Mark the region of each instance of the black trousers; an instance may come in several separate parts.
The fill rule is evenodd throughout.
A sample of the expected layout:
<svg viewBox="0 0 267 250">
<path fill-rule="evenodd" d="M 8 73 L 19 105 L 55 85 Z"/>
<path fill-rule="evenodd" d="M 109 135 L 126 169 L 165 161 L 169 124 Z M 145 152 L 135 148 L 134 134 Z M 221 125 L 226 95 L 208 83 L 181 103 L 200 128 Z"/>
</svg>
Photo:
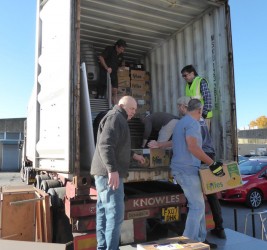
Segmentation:
<svg viewBox="0 0 267 250">
<path fill-rule="evenodd" d="M 106 95 L 107 87 L 107 72 L 104 68 L 100 66 L 99 79 L 99 81 L 97 87 L 97 96 L 104 96 Z M 111 82 L 112 88 L 118 88 L 118 82 L 117 71 L 112 69 L 112 73 L 110 75 Z"/>
<path fill-rule="evenodd" d="M 221 206 L 220 204 L 217 196 L 216 193 L 212 193 L 214 194 L 210 194 L 206 195 L 209 205 L 210 206 L 213 217 L 214 222 L 215 224 L 215 228 L 223 229 L 223 222 Z M 210 153 L 206 153 L 208 156 L 214 160 L 215 159 L 215 155 Z"/>
<path fill-rule="evenodd" d="M 215 224 L 215 228 L 223 229 L 223 223 L 221 207 L 218 199 L 216 193 L 213 194 L 210 194 L 206 195 L 209 205 L 210 206 L 213 217 L 214 222 Z"/>
</svg>

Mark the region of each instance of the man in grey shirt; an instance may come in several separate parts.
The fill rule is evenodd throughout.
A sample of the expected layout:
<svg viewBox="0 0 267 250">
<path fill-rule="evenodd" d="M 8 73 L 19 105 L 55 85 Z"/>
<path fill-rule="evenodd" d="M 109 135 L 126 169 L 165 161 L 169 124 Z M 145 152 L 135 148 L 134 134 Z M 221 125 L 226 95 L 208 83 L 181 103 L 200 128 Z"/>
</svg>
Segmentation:
<svg viewBox="0 0 267 250">
<path fill-rule="evenodd" d="M 130 157 L 138 161 L 142 164 L 146 163 L 144 157 L 133 152 L 131 152 L 131 141 L 130 132 L 127 121 L 131 119 L 136 114 L 137 104 L 134 98 L 130 96 L 125 96 L 120 99 L 118 104 L 103 117 L 99 125 L 98 130 L 96 148 L 93 158 L 91 168 L 91 174 L 94 175 L 97 194 L 96 223 L 97 249 L 119 249 L 119 243 L 121 231 L 121 226 L 124 219 L 124 191 L 123 178 L 127 177 L 130 164 Z"/>
<path fill-rule="evenodd" d="M 173 130 L 178 120 L 178 117 L 172 114 L 164 112 L 156 112 L 147 116 L 143 119 L 144 127 L 143 139 L 142 146 L 140 147 L 144 148 L 146 145 L 149 137 L 150 137 L 152 130 L 159 132 L 157 141 L 160 142 L 168 141 L 171 137 L 173 132 Z"/>
</svg>

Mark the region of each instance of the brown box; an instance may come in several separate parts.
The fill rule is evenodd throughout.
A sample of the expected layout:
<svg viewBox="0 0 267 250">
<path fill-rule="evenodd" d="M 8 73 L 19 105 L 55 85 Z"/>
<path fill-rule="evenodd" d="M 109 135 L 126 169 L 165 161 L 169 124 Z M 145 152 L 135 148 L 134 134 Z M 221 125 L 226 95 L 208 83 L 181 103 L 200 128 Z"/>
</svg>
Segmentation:
<svg viewBox="0 0 267 250">
<path fill-rule="evenodd" d="M 145 114 L 148 110 L 150 113 L 151 109 L 151 106 L 147 104 L 143 104 L 145 105 L 137 105 L 137 114 Z"/>
<path fill-rule="evenodd" d="M 146 82 L 144 80 L 140 81 L 132 80 L 131 83 L 131 87 L 132 89 L 146 91 Z"/>
<path fill-rule="evenodd" d="M 131 89 L 131 93 L 134 98 L 137 99 L 144 99 L 147 94 L 148 96 L 148 93 L 144 90 L 135 89 Z"/>
<path fill-rule="evenodd" d="M 127 87 L 118 87 L 118 96 L 122 96 L 121 97 L 126 95 L 130 95 L 131 93 L 131 89 Z"/>
<path fill-rule="evenodd" d="M 145 71 L 137 70 L 131 70 L 130 72 L 131 80 L 145 80 L 145 73 L 146 73 Z"/>
<path fill-rule="evenodd" d="M 196 249 L 201 250 L 208 250 L 210 249 L 209 245 L 205 244 L 201 242 L 194 241 L 182 236 L 181 237 L 177 237 L 159 240 L 157 241 L 139 244 L 137 244 L 137 250 L 160 250 L 160 249 L 164 250 L 168 249 L 173 250 L 177 249 L 190 250 Z"/>
<path fill-rule="evenodd" d="M 145 72 L 145 75 L 144 80 L 149 82 L 150 80 L 150 73 L 149 72 Z"/>
<path fill-rule="evenodd" d="M 171 150 L 169 149 L 151 149 L 147 148 L 149 149 L 132 149 L 136 152 L 135 153 L 143 155 L 145 159 L 146 160 L 144 165 L 141 166 L 143 167 L 147 167 L 151 168 L 158 167 L 169 167 L 170 163 L 171 155 Z"/>
<path fill-rule="evenodd" d="M 202 184 L 202 188 L 204 193 L 207 194 L 215 193 L 221 191 L 234 188 L 237 187 L 242 186 L 242 181 L 237 162 L 230 162 L 224 165 L 223 166 L 223 170 L 225 174 L 224 176 L 220 177 L 215 176 L 206 165 L 199 170 Z"/>
<path fill-rule="evenodd" d="M 130 75 L 129 67 L 120 67 L 117 72 L 118 78 L 121 77 L 129 77 Z"/>
<path fill-rule="evenodd" d="M 118 86 L 121 87 L 130 87 L 130 77 L 128 76 L 124 76 L 122 77 L 118 77 Z"/>
</svg>

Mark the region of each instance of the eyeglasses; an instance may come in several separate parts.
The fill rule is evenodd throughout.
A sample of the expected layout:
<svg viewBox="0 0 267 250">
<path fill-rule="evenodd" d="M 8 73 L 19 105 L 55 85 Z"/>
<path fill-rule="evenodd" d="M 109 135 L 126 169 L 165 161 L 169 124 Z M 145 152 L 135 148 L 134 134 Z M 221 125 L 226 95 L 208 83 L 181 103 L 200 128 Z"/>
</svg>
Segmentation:
<svg viewBox="0 0 267 250">
<path fill-rule="evenodd" d="M 184 107 L 187 108 L 189 106 L 187 105 L 178 103 L 177 105 L 180 109 L 180 107 Z"/>
<path fill-rule="evenodd" d="M 183 79 L 184 78 L 187 77 L 190 73 L 186 73 L 188 74 L 182 74 Z"/>
</svg>

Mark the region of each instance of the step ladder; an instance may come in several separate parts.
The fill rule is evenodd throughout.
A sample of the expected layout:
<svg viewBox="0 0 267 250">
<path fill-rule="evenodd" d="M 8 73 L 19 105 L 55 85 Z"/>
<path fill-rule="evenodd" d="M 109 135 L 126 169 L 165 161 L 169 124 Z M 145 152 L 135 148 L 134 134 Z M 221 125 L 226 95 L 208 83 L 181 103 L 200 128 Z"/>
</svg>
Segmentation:
<svg viewBox="0 0 267 250">
<path fill-rule="evenodd" d="M 248 217 L 251 216 L 259 216 L 260 222 L 261 222 L 262 234 L 262 240 L 267 240 L 267 234 L 265 224 L 265 222 L 267 218 L 267 210 L 259 212 L 251 212 L 246 215 L 245 224 L 244 234 L 246 234 L 247 230 L 247 225 Z"/>
</svg>

